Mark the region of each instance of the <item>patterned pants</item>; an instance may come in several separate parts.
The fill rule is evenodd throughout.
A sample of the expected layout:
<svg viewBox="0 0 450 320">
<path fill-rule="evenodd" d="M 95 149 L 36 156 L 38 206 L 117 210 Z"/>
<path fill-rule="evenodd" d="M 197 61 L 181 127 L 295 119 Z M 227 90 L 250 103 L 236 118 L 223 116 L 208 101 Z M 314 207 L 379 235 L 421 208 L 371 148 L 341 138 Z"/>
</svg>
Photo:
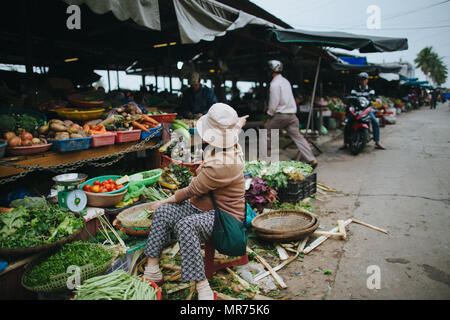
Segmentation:
<svg viewBox="0 0 450 320">
<path fill-rule="evenodd" d="M 180 248 L 182 276 L 181 278 L 182 282 L 199 281 L 206 279 L 203 259 L 200 246 L 202 242 L 207 242 L 211 237 L 214 224 L 214 210 L 206 211 L 202 211 L 196 208 L 188 201 L 162 205 L 156 209 L 149 234 L 145 251 L 145 255 L 149 257 L 156 258 L 160 258 L 163 248 L 169 243 L 169 230 L 173 230 L 178 240 Z"/>
</svg>

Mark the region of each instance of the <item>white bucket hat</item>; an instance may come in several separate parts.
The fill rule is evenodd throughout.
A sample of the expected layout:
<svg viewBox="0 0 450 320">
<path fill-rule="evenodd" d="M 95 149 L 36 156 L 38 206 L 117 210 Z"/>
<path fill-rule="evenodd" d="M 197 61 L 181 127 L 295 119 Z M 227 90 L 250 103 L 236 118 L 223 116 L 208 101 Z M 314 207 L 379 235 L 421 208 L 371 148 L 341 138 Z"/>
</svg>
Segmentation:
<svg viewBox="0 0 450 320">
<path fill-rule="evenodd" d="M 209 144 L 215 147 L 222 148 L 230 148 L 238 142 L 238 135 L 240 130 L 237 126 L 239 118 L 237 113 L 233 108 L 226 104 L 222 103 L 217 103 L 212 105 L 207 114 L 202 116 L 197 122 L 196 127 L 197 127 L 197 131 L 200 137 Z"/>
</svg>

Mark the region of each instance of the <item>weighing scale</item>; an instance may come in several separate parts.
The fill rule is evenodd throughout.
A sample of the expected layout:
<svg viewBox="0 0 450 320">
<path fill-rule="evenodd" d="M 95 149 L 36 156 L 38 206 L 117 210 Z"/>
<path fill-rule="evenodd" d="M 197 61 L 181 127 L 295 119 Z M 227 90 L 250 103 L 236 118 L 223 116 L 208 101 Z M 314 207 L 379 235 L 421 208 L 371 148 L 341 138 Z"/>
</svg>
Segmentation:
<svg viewBox="0 0 450 320">
<path fill-rule="evenodd" d="M 87 174 L 77 173 L 70 173 L 66 174 L 63 174 L 53 177 L 53 180 L 56 184 L 58 191 L 58 202 L 59 206 L 65 209 L 68 209 L 73 212 L 80 212 L 86 207 L 87 203 L 87 196 L 83 190 L 78 189 L 79 184 L 85 181 L 87 177 Z"/>
</svg>

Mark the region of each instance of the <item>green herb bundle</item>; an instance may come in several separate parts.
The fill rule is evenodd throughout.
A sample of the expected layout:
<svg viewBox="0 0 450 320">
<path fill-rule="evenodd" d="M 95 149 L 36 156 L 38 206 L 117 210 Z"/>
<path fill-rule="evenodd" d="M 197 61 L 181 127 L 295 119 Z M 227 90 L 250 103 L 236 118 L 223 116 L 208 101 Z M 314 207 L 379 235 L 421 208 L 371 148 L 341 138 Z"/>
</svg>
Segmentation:
<svg viewBox="0 0 450 320">
<path fill-rule="evenodd" d="M 51 276 L 55 276 L 67 272 L 67 268 L 72 265 L 81 267 L 88 264 L 92 264 L 95 266 L 99 266 L 104 264 L 112 259 L 113 253 L 98 245 L 80 241 L 76 241 L 65 245 L 56 253 L 34 266 L 32 270 L 24 277 L 24 283 L 26 286 L 33 287 L 43 285 L 49 282 Z"/>
</svg>

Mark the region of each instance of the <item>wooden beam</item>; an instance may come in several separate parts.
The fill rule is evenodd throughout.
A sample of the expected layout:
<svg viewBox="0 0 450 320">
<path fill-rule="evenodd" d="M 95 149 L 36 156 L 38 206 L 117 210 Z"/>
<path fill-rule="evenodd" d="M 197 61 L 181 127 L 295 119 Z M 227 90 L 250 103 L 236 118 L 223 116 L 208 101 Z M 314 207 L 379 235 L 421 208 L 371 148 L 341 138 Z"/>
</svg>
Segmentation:
<svg viewBox="0 0 450 320">
<path fill-rule="evenodd" d="M 322 231 L 316 231 L 312 234 L 315 236 L 333 236 L 342 237 L 343 235 L 343 233 L 336 232 Z"/>
<path fill-rule="evenodd" d="M 372 229 L 383 233 L 388 234 L 388 231 L 377 227 L 363 222 L 359 220 L 353 218 L 352 221 L 356 223 L 367 227 Z"/>
<path fill-rule="evenodd" d="M 303 252 L 303 248 L 304 249 L 309 238 L 308 235 L 299 245 L 296 251 L 296 255 L 290 258 L 279 265 L 273 268 L 274 271 L 277 271 L 281 269 L 286 265 L 290 263 L 296 259 L 299 255 L 299 254 Z M 260 280 L 269 275 L 270 275 L 270 272 L 266 272 L 256 276 L 254 279 L 256 281 Z"/>
<path fill-rule="evenodd" d="M 338 232 L 342 234 L 342 239 L 346 240 L 347 236 L 345 228 L 344 222 L 343 220 L 339 220 L 337 221 L 338 225 Z"/>
<path fill-rule="evenodd" d="M 328 236 L 321 236 L 314 241 L 306 248 L 305 248 L 303 252 L 306 254 L 307 254 L 313 250 L 330 237 Z M 352 219 L 349 219 L 344 222 L 344 226 L 346 226 L 352 222 Z M 332 228 L 334 229 L 329 230 L 329 232 L 333 232 L 334 233 L 338 231 L 338 227 Z"/>
<path fill-rule="evenodd" d="M 284 282 L 283 280 L 264 259 L 254 252 L 251 248 L 247 247 L 247 251 L 254 254 L 257 260 L 269 271 L 272 276 L 276 281 L 282 288 L 286 288 L 287 286 Z"/>
<path fill-rule="evenodd" d="M 280 260 L 282 260 L 283 261 L 288 259 L 289 257 L 289 256 L 284 248 L 282 247 L 278 244 L 276 245 L 276 249 L 280 258 Z"/>
</svg>

